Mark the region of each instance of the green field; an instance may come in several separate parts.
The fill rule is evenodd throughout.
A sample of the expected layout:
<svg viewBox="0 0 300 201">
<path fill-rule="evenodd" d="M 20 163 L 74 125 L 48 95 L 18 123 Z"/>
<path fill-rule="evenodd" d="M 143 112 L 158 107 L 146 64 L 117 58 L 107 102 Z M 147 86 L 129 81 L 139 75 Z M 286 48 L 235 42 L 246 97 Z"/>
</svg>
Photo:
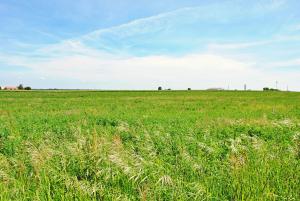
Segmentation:
<svg viewBox="0 0 300 201">
<path fill-rule="evenodd" d="M 0 90 L 0 200 L 300 200 L 300 93 L 285 92 L 183 91 L 140 92 L 52 91 L 10 92 Z"/>
</svg>

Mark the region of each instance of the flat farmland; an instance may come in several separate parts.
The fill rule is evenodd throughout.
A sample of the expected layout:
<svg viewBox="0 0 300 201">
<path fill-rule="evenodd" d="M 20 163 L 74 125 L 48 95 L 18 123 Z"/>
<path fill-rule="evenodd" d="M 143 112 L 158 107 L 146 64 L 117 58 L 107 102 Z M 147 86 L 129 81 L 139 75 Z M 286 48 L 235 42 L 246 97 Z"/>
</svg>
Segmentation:
<svg viewBox="0 0 300 201">
<path fill-rule="evenodd" d="M 0 91 L 0 200 L 300 200 L 300 93 L 288 92 L 221 91 L 27 91 Z"/>
</svg>

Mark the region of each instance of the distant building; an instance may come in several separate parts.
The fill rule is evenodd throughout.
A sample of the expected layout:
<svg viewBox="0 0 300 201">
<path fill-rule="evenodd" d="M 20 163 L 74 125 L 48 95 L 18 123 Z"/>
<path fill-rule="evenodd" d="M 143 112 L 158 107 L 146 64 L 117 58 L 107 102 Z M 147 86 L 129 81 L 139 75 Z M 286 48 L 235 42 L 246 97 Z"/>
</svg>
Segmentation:
<svg viewBox="0 0 300 201">
<path fill-rule="evenodd" d="M 18 90 L 18 88 L 14 86 L 8 86 L 4 87 L 4 90 Z"/>
</svg>

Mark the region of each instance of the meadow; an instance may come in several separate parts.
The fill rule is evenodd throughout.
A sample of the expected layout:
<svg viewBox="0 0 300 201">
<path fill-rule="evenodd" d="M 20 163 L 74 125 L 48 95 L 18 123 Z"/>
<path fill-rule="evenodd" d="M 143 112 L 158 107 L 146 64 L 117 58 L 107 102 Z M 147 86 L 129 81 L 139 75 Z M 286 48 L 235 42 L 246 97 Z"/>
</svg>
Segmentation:
<svg viewBox="0 0 300 201">
<path fill-rule="evenodd" d="M 14 92 L 0 91 L 0 200 L 300 200 L 300 93 L 290 92 L 212 91 L 30 91 L 18 91 Z"/>
</svg>

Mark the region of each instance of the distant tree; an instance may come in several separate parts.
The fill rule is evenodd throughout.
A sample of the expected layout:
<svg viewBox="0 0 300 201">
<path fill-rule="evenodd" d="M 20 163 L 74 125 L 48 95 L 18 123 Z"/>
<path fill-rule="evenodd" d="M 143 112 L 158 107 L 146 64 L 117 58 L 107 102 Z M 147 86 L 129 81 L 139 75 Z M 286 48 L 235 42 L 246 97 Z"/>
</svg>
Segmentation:
<svg viewBox="0 0 300 201">
<path fill-rule="evenodd" d="M 170 88 L 166 89 L 170 91 L 172 89 Z"/>
<path fill-rule="evenodd" d="M 162 88 L 160 85 L 158 88 L 159 91 L 163 89 Z"/>
<path fill-rule="evenodd" d="M 268 87 L 264 87 L 263 90 L 264 91 L 269 91 L 269 88 Z"/>
<path fill-rule="evenodd" d="M 0 90 L 2 90 L 2 87 L 0 85 Z"/>
<path fill-rule="evenodd" d="M 24 88 L 22 84 L 21 84 L 17 87 L 19 90 L 23 90 Z"/>
<path fill-rule="evenodd" d="M 28 86 L 23 89 L 25 90 L 31 90 L 31 87 Z"/>
<path fill-rule="evenodd" d="M 192 88 L 188 88 L 189 92 L 191 89 Z"/>
</svg>

